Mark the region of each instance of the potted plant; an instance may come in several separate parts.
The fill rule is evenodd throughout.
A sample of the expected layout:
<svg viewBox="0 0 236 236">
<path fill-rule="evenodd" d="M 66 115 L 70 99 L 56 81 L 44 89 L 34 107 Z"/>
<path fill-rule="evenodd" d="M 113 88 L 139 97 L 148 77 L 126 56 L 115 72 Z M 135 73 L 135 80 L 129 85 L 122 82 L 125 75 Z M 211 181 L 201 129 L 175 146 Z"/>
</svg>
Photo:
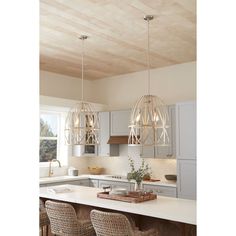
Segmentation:
<svg viewBox="0 0 236 236">
<path fill-rule="evenodd" d="M 129 181 L 133 179 L 134 181 L 135 179 L 135 191 L 141 191 L 142 189 L 142 181 L 145 180 L 150 179 L 151 175 L 151 169 L 148 164 L 145 163 L 144 159 L 142 159 L 142 161 L 141 166 L 137 169 L 135 169 L 134 165 L 134 161 L 133 159 L 129 157 L 130 164 L 131 170 L 127 175 L 127 178 Z"/>
</svg>

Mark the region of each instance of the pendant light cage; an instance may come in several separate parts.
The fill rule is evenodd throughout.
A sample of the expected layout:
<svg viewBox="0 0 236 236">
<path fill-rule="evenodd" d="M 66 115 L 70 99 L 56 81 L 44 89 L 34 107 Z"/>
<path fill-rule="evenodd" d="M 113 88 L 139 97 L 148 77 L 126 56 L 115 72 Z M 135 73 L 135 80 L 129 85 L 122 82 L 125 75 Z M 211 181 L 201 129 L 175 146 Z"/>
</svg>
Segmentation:
<svg viewBox="0 0 236 236">
<path fill-rule="evenodd" d="M 69 145 L 98 145 L 99 143 L 99 138 L 98 140 L 99 132 L 99 120 L 98 113 L 93 111 L 92 106 L 91 108 L 92 105 L 86 102 L 82 102 L 80 103 L 79 103 L 73 108 L 68 112 L 66 120 L 65 129 L 65 136 L 66 144 Z"/>
<path fill-rule="evenodd" d="M 130 130 L 128 142 L 128 146 L 167 146 L 171 143 L 168 135 L 168 128 L 170 127 L 169 122 L 169 117 L 167 108 L 163 102 L 159 97 L 152 95 L 144 95 L 138 100 L 133 109 L 131 115 L 129 129 Z"/>
<path fill-rule="evenodd" d="M 88 36 L 84 35 L 83 35 L 79 37 L 82 41 L 82 84 L 81 88 L 82 96 L 81 102 L 80 102 L 68 112 L 65 124 L 65 143 L 68 145 L 98 145 L 99 143 L 99 121 L 98 112 L 95 112 L 93 108 L 92 104 L 83 101 L 83 87 L 84 67 L 83 69 L 84 61 L 84 40 L 88 38 Z"/>
<path fill-rule="evenodd" d="M 132 110 L 130 120 L 129 131 L 128 146 L 170 146 L 170 141 L 168 133 L 168 129 L 170 126 L 170 122 L 167 108 L 163 101 L 158 97 L 150 94 L 150 66 L 149 43 L 149 21 L 155 18 L 151 15 L 146 15 L 143 19 L 147 21 L 148 30 L 147 51 L 147 67 L 148 77 L 147 75 L 148 81 L 148 94 L 141 97 L 136 103 Z"/>
</svg>

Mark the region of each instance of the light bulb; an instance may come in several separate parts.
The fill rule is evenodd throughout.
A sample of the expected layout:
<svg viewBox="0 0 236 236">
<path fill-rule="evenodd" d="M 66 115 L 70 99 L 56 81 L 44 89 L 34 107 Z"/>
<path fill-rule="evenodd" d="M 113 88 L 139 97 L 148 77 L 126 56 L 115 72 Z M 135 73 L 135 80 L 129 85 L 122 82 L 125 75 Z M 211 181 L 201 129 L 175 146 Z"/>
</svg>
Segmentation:
<svg viewBox="0 0 236 236">
<path fill-rule="evenodd" d="M 79 127 L 79 120 L 78 116 L 75 120 L 74 125 L 74 127 Z"/>
<path fill-rule="evenodd" d="M 139 113 L 136 118 L 136 122 L 139 122 L 140 118 L 140 113 Z"/>
<path fill-rule="evenodd" d="M 156 122 L 160 121 L 159 120 L 159 117 L 155 111 L 153 118 L 153 121 Z"/>
</svg>

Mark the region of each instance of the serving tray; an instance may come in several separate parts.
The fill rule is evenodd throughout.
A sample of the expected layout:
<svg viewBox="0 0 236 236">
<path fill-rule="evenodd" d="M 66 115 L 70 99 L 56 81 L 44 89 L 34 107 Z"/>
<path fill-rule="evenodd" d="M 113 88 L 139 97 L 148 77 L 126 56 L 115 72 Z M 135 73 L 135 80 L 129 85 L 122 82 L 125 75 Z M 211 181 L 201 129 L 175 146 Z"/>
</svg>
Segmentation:
<svg viewBox="0 0 236 236">
<path fill-rule="evenodd" d="M 133 203 L 138 203 L 146 201 L 153 200 L 157 198 L 157 195 L 152 193 L 146 193 L 134 192 L 130 192 L 126 195 L 121 195 L 109 194 L 109 192 L 99 192 L 98 194 L 97 192 L 97 197 L 100 198 L 108 199 L 113 200 L 128 202 Z"/>
</svg>

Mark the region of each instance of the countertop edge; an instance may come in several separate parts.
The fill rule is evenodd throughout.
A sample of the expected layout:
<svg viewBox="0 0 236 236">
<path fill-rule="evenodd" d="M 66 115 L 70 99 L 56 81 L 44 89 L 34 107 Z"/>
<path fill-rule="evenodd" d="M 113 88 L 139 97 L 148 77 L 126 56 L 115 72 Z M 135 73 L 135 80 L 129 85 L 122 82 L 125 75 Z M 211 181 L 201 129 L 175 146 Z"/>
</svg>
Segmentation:
<svg viewBox="0 0 236 236">
<path fill-rule="evenodd" d="M 65 179 L 65 176 L 61 176 L 61 178 L 60 180 L 60 176 L 55 176 L 55 180 L 54 177 L 45 177 L 45 180 L 44 177 L 39 180 L 40 185 L 54 183 L 66 182 L 79 180 L 94 179 L 108 181 L 121 182 L 134 183 L 134 181 L 129 181 L 126 179 L 122 179 L 110 178 L 106 176 L 108 175 L 89 175 L 83 174 L 85 175 L 71 176 L 67 176 Z M 143 181 L 143 184 L 161 186 L 172 187 L 176 188 L 176 183 L 171 183 L 160 181 L 155 182 Z M 49 178 L 50 178 L 52 179 L 48 179 Z"/>
</svg>

